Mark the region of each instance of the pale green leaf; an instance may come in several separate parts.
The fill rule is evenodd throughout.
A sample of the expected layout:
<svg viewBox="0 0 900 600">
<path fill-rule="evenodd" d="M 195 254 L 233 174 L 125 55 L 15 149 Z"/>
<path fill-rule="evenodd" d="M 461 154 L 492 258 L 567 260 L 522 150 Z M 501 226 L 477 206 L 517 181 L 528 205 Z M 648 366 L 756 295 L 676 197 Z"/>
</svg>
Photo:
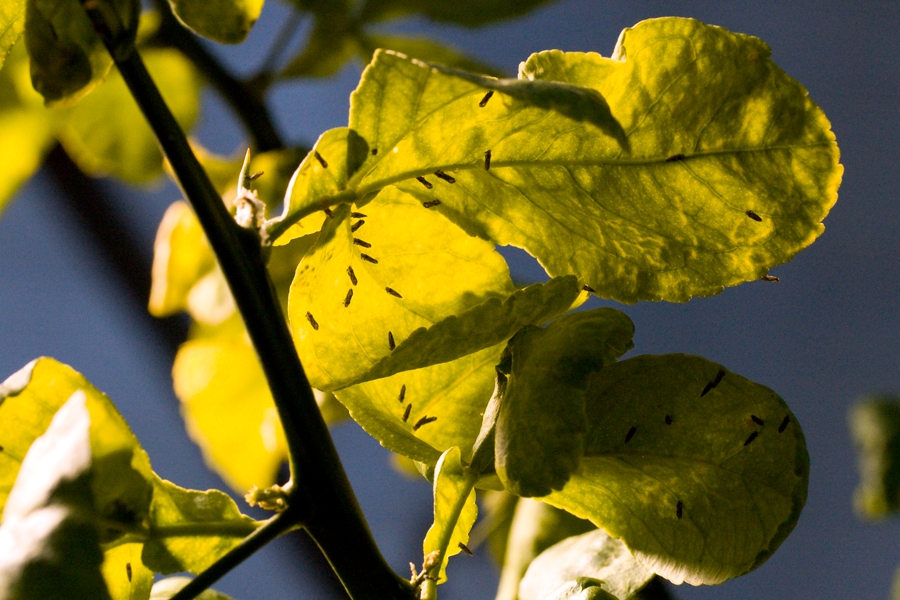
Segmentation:
<svg viewBox="0 0 900 600">
<path fill-rule="evenodd" d="M 426 558 L 426 569 L 429 555 L 435 552 L 439 552 L 442 558 L 436 575 L 438 584 L 445 582 L 447 577 L 446 570 L 449 558 L 462 551 L 460 544 L 465 545 L 469 539 L 469 534 L 477 517 L 476 494 L 463 465 L 459 448 L 453 446 L 442 454 L 436 465 L 433 488 L 434 500 L 434 521 L 427 533 L 423 542 L 423 553 Z"/>
<path fill-rule="evenodd" d="M 503 349 L 501 344 L 443 363 L 352 386 L 336 392 L 336 396 L 349 410 L 352 417 L 368 433 L 388 449 L 433 467 L 442 452 L 453 446 L 461 448 L 464 461 L 469 459 L 472 445 L 478 433 L 482 414 L 493 390 L 495 374 L 494 368 Z M 425 417 L 437 419 L 416 428 L 416 424 Z"/>
<path fill-rule="evenodd" d="M 137 543 L 121 544 L 105 551 L 101 570 L 112 600 L 148 600 L 153 583 L 153 572 L 144 565 L 141 559 L 143 544 Z"/>
<path fill-rule="evenodd" d="M 6 504 L 0 529 L 0 597 L 11 600 L 41 600 L 49 598 L 71 598 L 75 600 L 110 600 L 100 569 L 103 560 L 91 486 L 91 417 L 85 404 L 87 399 L 84 393 L 76 392 L 54 415 L 45 433 L 35 439 L 22 463 L 22 468 Z"/>
<path fill-rule="evenodd" d="M 105 77 L 112 64 L 109 54 L 94 30 L 85 10 L 78 0 L 27 0 L 25 18 L 25 42 L 31 61 L 31 78 L 35 89 L 42 94 L 48 103 L 63 101 L 72 104 L 86 94 Z M 96 5 L 107 15 L 115 15 L 121 30 L 112 32 L 120 41 L 123 46 L 134 41 L 138 26 L 140 4 L 139 0 L 103 0 Z"/>
<path fill-rule="evenodd" d="M 810 465 L 803 434 L 795 417 L 777 394 L 700 357 L 676 355 L 642 356 L 610 365 L 592 376 L 586 406 L 588 428 L 581 465 L 563 489 L 542 500 L 589 520 L 626 544 L 640 564 L 675 583 L 714 584 L 744 574 L 763 563 L 794 528 L 806 498 Z"/>
<path fill-rule="evenodd" d="M 4 63 L 12 48 L 19 39 L 24 31 L 25 19 L 25 0 L 5 0 L 0 6 L 0 68 L 2 68 Z"/>
<path fill-rule="evenodd" d="M 501 78 L 504 74 L 494 67 L 485 64 L 466 56 L 456 49 L 427 38 L 413 38 L 401 36 L 377 34 L 364 34 L 360 41 L 363 61 L 368 64 L 371 60 L 375 50 L 379 48 L 391 50 L 422 61 L 441 64 L 453 68 Z"/>
<path fill-rule="evenodd" d="M 495 433 L 495 464 L 497 472 L 506 489 L 520 496 L 543 496 L 562 487 L 579 464 L 583 451 L 583 437 L 588 427 L 585 415 L 585 396 L 590 375 L 615 361 L 633 346 L 634 325 L 624 313 L 609 307 L 564 315 L 543 329 L 533 326 L 524 328 L 511 339 L 508 346 L 511 362 L 509 370 L 502 373 L 498 370 L 498 378 L 507 377 L 507 382 L 500 386 L 500 404 Z"/>
<path fill-rule="evenodd" d="M 148 183 L 163 174 L 163 158 L 155 137 L 118 71 L 114 70 L 103 84 L 65 113 L 59 137 L 67 151 L 82 170 L 93 175 L 111 174 L 131 183 Z M 142 55 L 148 69 L 173 114 L 183 130 L 188 131 L 197 117 L 201 79 L 189 60 L 177 51 L 170 49 L 147 49 Z"/>
<path fill-rule="evenodd" d="M 876 396 L 856 403 L 849 411 L 849 423 L 852 436 L 857 448 L 860 480 L 854 496 L 856 510 L 859 515 L 870 518 L 884 518 L 900 509 L 900 403 L 895 396 Z"/>
<path fill-rule="evenodd" d="M 173 12 L 180 22 L 199 35 L 224 44 L 237 44 L 244 40 L 260 15 L 265 0 L 168 0 Z"/>
<path fill-rule="evenodd" d="M 622 542 L 611 537 L 602 530 L 595 530 L 562 541 L 547 549 L 532 562 L 519 586 L 519 600 L 542 600 L 565 597 L 558 592 L 582 578 L 594 579 L 603 590 L 619 600 L 627 600 L 647 583 L 655 575 L 637 562 Z"/>
<path fill-rule="evenodd" d="M 567 512 L 538 501 L 524 498 L 518 500 L 508 531 L 508 541 L 502 563 L 502 568 L 496 600 L 516 600 L 520 598 L 520 582 L 534 559 L 548 548 L 567 538 L 591 531 L 596 528 L 590 522 L 576 517 Z"/>
<path fill-rule="evenodd" d="M 153 586 L 149 600 L 168 600 L 189 583 L 191 579 L 187 577 L 171 577 L 157 581 Z M 220 592 L 208 588 L 195 597 L 198 600 L 232 600 L 232 598 Z"/>
<path fill-rule="evenodd" d="M 396 18 L 411 14 L 420 13 L 436 21 L 454 23 L 469 26 L 477 26 L 522 15 L 549 0 L 431 0 L 424 2 L 413 0 L 367 0 L 362 9 L 360 19 L 365 22 Z"/>
<path fill-rule="evenodd" d="M 306 182 L 309 198 L 293 198 L 281 230 L 322 202 L 355 202 L 358 207 L 384 187 L 395 186 L 425 201 L 440 200 L 443 213 L 471 232 L 502 245 L 520 246 L 537 258 L 551 275 L 575 274 L 599 295 L 630 303 L 640 299 L 682 301 L 760 277 L 810 244 L 824 230 L 821 222 L 835 201 L 842 170 L 828 121 L 803 88 L 769 60 L 770 49 L 759 40 L 687 19 L 668 18 L 646 21 L 623 33 L 613 57 L 554 51 L 533 55 L 522 67 L 519 81 L 491 80 L 383 52 L 376 55 L 351 98 L 350 127 L 376 152 L 340 190 L 319 194 L 315 184 Z M 455 186 L 433 180 L 436 170 L 453 177 Z M 418 177 L 432 181 L 438 188 L 425 190 Z"/>
</svg>

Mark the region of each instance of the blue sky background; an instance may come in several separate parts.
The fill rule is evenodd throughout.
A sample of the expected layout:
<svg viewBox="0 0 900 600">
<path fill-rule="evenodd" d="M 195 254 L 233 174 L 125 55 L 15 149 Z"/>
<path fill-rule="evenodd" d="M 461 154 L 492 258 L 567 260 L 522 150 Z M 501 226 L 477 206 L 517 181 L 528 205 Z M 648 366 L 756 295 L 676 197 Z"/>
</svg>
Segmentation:
<svg viewBox="0 0 900 600">
<path fill-rule="evenodd" d="M 681 305 L 645 303 L 623 308 L 637 325 L 634 353 L 688 352 L 703 355 L 777 391 L 792 407 L 805 431 L 812 460 L 809 500 L 796 529 L 770 561 L 751 574 L 714 588 L 677 587 L 674 594 L 683 599 L 810 598 L 887 598 L 894 569 L 900 561 L 900 528 L 895 520 L 873 525 L 859 521 L 852 512 L 852 492 L 856 482 L 855 458 L 846 425 L 846 409 L 854 399 L 874 391 L 900 391 L 898 360 L 900 256 L 900 160 L 900 2 L 733 2 L 601 2 L 570 0 L 549 5 L 515 21 L 474 30 L 440 26 L 414 19 L 390 26 L 391 31 L 432 35 L 512 74 L 530 52 L 553 48 L 610 54 L 621 29 L 646 18 L 671 15 L 689 16 L 762 38 L 772 47 L 774 61 L 806 86 L 832 121 L 845 165 L 844 182 L 821 239 L 791 262 L 773 270 L 780 284 L 751 283 Z M 200 488 L 224 486 L 203 465 L 198 450 L 185 434 L 171 388 L 170 365 L 149 323 L 118 290 L 115 276 L 91 247 L 77 223 L 61 206 L 48 179 L 40 175 L 25 186 L 0 220 L 0 379 L 39 355 L 51 355 L 74 366 L 115 400 L 148 451 L 158 472 L 182 485 Z M 336 442 L 376 538 L 393 566 L 405 574 L 409 560 L 421 560 L 421 539 L 430 523 L 431 497 L 428 484 L 403 478 L 388 467 L 388 453 L 351 423 L 335 429 Z M 321 584 L 324 564 L 298 559 L 293 545 L 280 540 L 225 579 L 219 587 L 239 599 L 340 598 Z M 346 124 L 349 92 L 356 86 L 361 65 L 353 65 L 328 82 L 285 84 L 272 95 L 271 106 L 288 140 L 309 143 L 327 128 Z M 148 254 L 162 212 L 179 194 L 170 184 L 137 194 L 105 182 L 124 199 L 120 210 L 134 226 Z M 271 0 L 247 43 L 237 48 L 213 48 L 237 73 L 250 73 L 260 64 L 271 35 L 286 15 L 284 7 Z M 451 582 L 440 590 L 444 600 L 492 598 L 497 578 L 490 564 L 461 556 L 450 565 Z M 197 136 L 210 148 L 227 154 L 246 144 L 243 133 L 217 98 L 207 93 Z M 537 264 L 514 254 L 512 269 L 520 278 L 544 278 Z"/>
</svg>

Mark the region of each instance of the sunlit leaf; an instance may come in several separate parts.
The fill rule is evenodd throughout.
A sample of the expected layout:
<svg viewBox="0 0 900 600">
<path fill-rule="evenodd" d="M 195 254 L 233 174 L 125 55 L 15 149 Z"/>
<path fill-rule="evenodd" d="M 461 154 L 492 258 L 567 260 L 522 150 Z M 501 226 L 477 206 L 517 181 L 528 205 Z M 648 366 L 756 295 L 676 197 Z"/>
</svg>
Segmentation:
<svg viewBox="0 0 900 600">
<path fill-rule="evenodd" d="M 564 315 L 545 328 L 526 327 L 511 339 L 508 346 L 511 357 L 511 369 L 497 376 L 508 378 L 499 399 L 500 405 L 495 434 L 495 463 L 498 475 L 508 490 L 520 496 L 542 496 L 562 487 L 579 464 L 583 451 L 583 438 L 588 428 L 585 415 L 585 398 L 590 375 L 615 361 L 632 347 L 634 325 L 625 314 L 610 308 L 600 308 Z"/>
<path fill-rule="evenodd" d="M 112 174 L 130 183 L 147 183 L 163 173 L 163 159 L 156 139 L 118 71 L 114 70 L 103 84 L 67 111 L 59 136 L 67 151 L 83 171 L 93 175 Z M 190 61 L 177 51 L 169 49 L 149 49 L 141 53 L 148 69 L 174 116 L 184 130 L 189 131 L 197 115 L 201 80 Z"/>
<path fill-rule="evenodd" d="M 31 77 L 35 89 L 42 94 L 48 103 L 64 100 L 69 103 L 75 102 L 90 91 L 94 85 L 104 78 L 113 62 L 97 34 L 79 0 L 27 0 L 25 16 L 25 42 L 31 61 Z M 122 30 L 111 32 L 124 44 L 135 39 L 141 4 L 136 0 L 102 0 L 94 5 L 109 15 L 115 15 Z"/>
<path fill-rule="evenodd" d="M 200 571 L 255 530 L 259 523 L 240 514 L 235 504 L 227 495 L 214 490 L 207 492 L 185 490 L 159 478 L 151 469 L 148 457 L 110 400 L 72 369 L 51 359 L 42 357 L 8 379 L 0 389 L 0 419 L 5 425 L 0 434 L 0 499 L 6 503 L 5 515 L 13 498 L 6 499 L 12 483 L 20 472 L 21 459 L 37 437 L 45 432 L 54 416 L 69 397 L 76 393 L 85 396 L 90 418 L 90 490 L 95 518 L 91 526 L 102 542 L 115 541 L 127 533 L 129 542 L 143 543 L 142 562 L 156 571 Z M 34 492 L 27 497 L 38 497 Z"/>
<path fill-rule="evenodd" d="M 348 408 L 353 419 L 386 448 L 417 461 L 434 466 L 443 451 L 453 446 L 461 447 L 464 460 L 468 460 L 481 423 L 481 414 L 491 396 L 495 375 L 494 368 L 504 347 L 500 344 L 448 362 L 402 373 L 339 390 L 335 395 Z M 416 427 L 421 419 L 437 419 Z"/>
<path fill-rule="evenodd" d="M 0 73 L 0 139 L 4 140 L 0 148 L 0 212 L 22 184 L 36 172 L 40 166 L 46 151 L 53 141 L 52 115 L 41 107 L 40 96 L 31 88 L 28 59 L 23 44 L 18 44 L 10 53 Z"/>
<path fill-rule="evenodd" d="M 236 44 L 243 41 L 258 18 L 264 4 L 264 0 L 168 0 L 173 12 L 180 22 L 201 36 L 226 44 Z"/>
<path fill-rule="evenodd" d="M 571 536 L 576 536 L 595 529 L 592 523 L 576 517 L 567 512 L 538 501 L 522 498 L 517 502 L 508 533 L 508 538 L 496 600 L 518 600 L 520 596 L 520 582 L 534 559 L 548 548 Z M 559 564 L 558 569 L 564 568 L 565 564 Z"/>
<path fill-rule="evenodd" d="M 95 523 L 96 517 L 91 481 L 92 454 L 91 421 L 84 393 L 76 392 L 54 415 L 45 433 L 34 440 L 22 463 L 22 468 L 6 503 L 0 528 L 0 597 L 12 600 L 36 600 L 48 598 L 71 598 L 75 600 L 106 600 L 110 598 L 100 571 L 103 556 L 100 549 L 100 535 Z"/>
<path fill-rule="evenodd" d="M 188 432 L 201 447 L 208 462 L 235 490 L 245 492 L 255 485 L 264 488 L 274 483 L 280 465 L 286 457 L 286 442 L 274 403 L 256 354 L 239 318 L 235 318 L 214 335 L 197 337 L 182 345 L 178 352 L 173 368 L 175 391 L 182 404 Z"/>
<path fill-rule="evenodd" d="M 25 0 L 7 0 L 0 5 L 0 68 L 2 68 L 5 61 L 12 48 L 21 36 L 24 30 L 25 20 Z"/>
<path fill-rule="evenodd" d="M 809 473 L 809 459 L 800 425 L 780 397 L 767 388 L 744 379 L 703 358 L 685 355 L 642 356 L 610 365 L 592 375 L 586 407 L 588 425 L 581 464 L 562 491 L 552 493 L 542 500 L 586 518 L 624 542 L 642 565 L 675 583 L 714 584 L 743 574 L 763 563 L 794 528 L 806 498 Z"/>
<path fill-rule="evenodd" d="M 187 577 L 169 577 L 158 581 L 154 584 L 150 596 L 150 600 L 168 600 L 189 583 L 191 579 Z M 212 589 L 207 589 L 196 596 L 196 600 L 233 600 L 231 597 Z"/>
<path fill-rule="evenodd" d="M 595 585 L 619 600 L 627 600 L 650 580 L 654 574 L 643 567 L 634 558 L 622 542 L 611 537 L 602 530 L 596 530 L 566 539 L 552 546 L 533 560 L 519 586 L 519 600 L 544 600 L 565 598 L 563 590 L 582 586 L 585 577 L 595 581 Z"/>
<path fill-rule="evenodd" d="M 883 518 L 900 509 L 900 403 L 896 397 L 880 396 L 861 401 L 854 405 L 849 412 L 849 426 L 857 448 L 860 480 L 854 496 L 856 513 L 869 518 Z"/>
<path fill-rule="evenodd" d="M 501 78 L 504 74 L 494 67 L 485 64 L 466 56 L 456 49 L 427 38 L 413 38 L 393 35 L 371 34 L 364 34 L 360 40 L 362 55 L 365 63 L 369 63 L 375 50 L 379 48 L 392 50 L 422 61 L 441 64 L 454 68 Z"/>
<path fill-rule="evenodd" d="M 431 0 L 427 2 L 412 0 L 367 0 L 362 9 L 360 18 L 364 21 L 374 21 L 401 17 L 411 14 L 420 13 L 436 21 L 455 23 L 468 26 L 475 26 L 522 15 L 549 0 Z"/>
<path fill-rule="evenodd" d="M 442 454 L 436 465 L 433 488 L 434 500 L 434 521 L 423 542 L 423 552 L 426 559 L 431 553 L 444 551 L 437 576 L 437 583 L 446 582 L 446 569 L 449 558 L 461 552 L 461 544 L 465 545 L 469 539 L 469 533 L 477 517 L 476 495 L 471 483 L 467 483 L 467 477 L 461 459 L 459 447 L 452 447 Z M 441 542 L 449 537 L 449 541 L 443 549 Z"/>
<path fill-rule="evenodd" d="M 623 33 L 613 57 L 553 51 L 533 55 L 522 67 L 519 81 L 481 78 L 385 52 L 377 54 L 351 98 L 350 126 L 373 152 L 351 180 L 329 186 L 308 181 L 303 186 L 308 197 L 294 197 L 278 230 L 316 210 L 321 203 L 354 202 L 358 208 L 385 186 L 395 186 L 426 202 L 440 200 L 442 213 L 472 233 L 501 244 L 522 247 L 538 259 L 550 275 L 575 274 L 599 295 L 629 303 L 642 299 L 679 301 L 720 292 L 723 287 L 757 279 L 810 244 L 824 230 L 821 222 L 835 201 L 842 170 L 828 121 L 803 88 L 769 60 L 770 49 L 759 40 L 687 19 L 666 18 L 646 21 Z M 438 170 L 456 182 L 447 186 L 433 178 Z M 424 178 L 440 188 L 426 189 L 416 178 Z"/>
<path fill-rule="evenodd" d="M 153 572 L 144 565 L 141 559 L 143 544 L 136 543 L 120 545 L 105 551 L 101 570 L 112 600 L 148 600 L 153 583 Z"/>
</svg>

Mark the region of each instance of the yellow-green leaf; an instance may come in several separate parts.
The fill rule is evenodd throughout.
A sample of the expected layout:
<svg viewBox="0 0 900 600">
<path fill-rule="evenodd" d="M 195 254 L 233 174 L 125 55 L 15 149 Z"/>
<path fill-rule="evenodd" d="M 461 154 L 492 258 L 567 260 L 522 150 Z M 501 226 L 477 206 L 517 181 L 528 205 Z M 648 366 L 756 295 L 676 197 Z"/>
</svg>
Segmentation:
<svg viewBox="0 0 900 600">
<path fill-rule="evenodd" d="M 504 346 L 500 344 L 448 362 L 420 369 L 402 372 L 389 377 L 352 386 L 336 392 L 336 396 L 348 409 L 352 418 L 368 433 L 388 449 L 419 462 L 434 466 L 442 452 L 453 446 L 458 446 L 462 451 L 463 459 L 468 460 L 481 423 L 481 415 L 490 398 L 494 383 L 496 365 Z M 437 419 L 416 427 L 421 419 Z"/>
<path fill-rule="evenodd" d="M 93 175 L 111 174 L 131 183 L 148 183 L 163 173 L 163 159 L 155 137 L 118 71 L 114 70 L 104 83 L 66 112 L 59 136 L 65 148 L 82 170 Z M 196 118 L 199 106 L 200 78 L 188 59 L 178 52 L 170 49 L 148 49 L 142 53 L 145 63 L 171 111 L 183 129 L 188 132 Z"/>
<path fill-rule="evenodd" d="M 237 44 L 244 40 L 260 15 L 265 0 L 168 0 L 173 12 L 181 23 L 203 37 L 225 44 Z"/>
<path fill-rule="evenodd" d="M 423 542 L 423 553 L 426 558 L 425 566 L 437 579 L 438 584 L 446 581 L 446 570 L 448 559 L 462 551 L 460 544 L 465 545 L 469 539 L 469 534 L 477 517 L 476 495 L 473 484 L 463 466 L 459 447 L 452 447 L 442 454 L 436 465 L 433 488 L 434 500 L 434 521 Z M 440 562 L 429 569 L 429 556 L 436 552 L 440 555 Z"/>
<path fill-rule="evenodd" d="M 599 295 L 629 303 L 642 299 L 679 301 L 720 292 L 724 287 L 757 279 L 810 244 L 824 230 L 821 223 L 835 201 L 842 171 L 829 122 L 804 89 L 769 59 L 770 49 L 760 40 L 688 19 L 669 18 L 646 21 L 623 33 L 613 57 L 553 51 L 533 55 L 522 67 L 519 81 L 491 80 L 416 61 L 387 52 L 377 54 L 351 98 L 350 127 L 376 152 L 343 187 L 318 194 L 319 185 L 307 183 L 309 198 L 292 198 L 290 208 L 279 228 L 304 215 L 321 201 L 363 204 L 383 187 L 394 186 L 426 202 L 439 200 L 444 214 L 471 232 L 500 244 L 522 247 L 538 259 L 550 275 L 575 274 Z M 432 180 L 436 170 L 449 175 L 456 183 L 427 190 L 417 178 Z"/>
<path fill-rule="evenodd" d="M 214 335 L 197 337 L 182 345 L 178 352 L 173 368 L 173 376 L 176 394 L 181 401 L 188 432 L 200 446 L 208 463 L 220 474 L 231 487 L 243 493 L 255 485 L 264 488 L 274 483 L 280 463 L 286 458 L 286 443 L 275 405 L 254 349 L 239 318 L 235 316 L 230 322 L 222 326 Z"/>
<path fill-rule="evenodd" d="M 676 355 L 642 356 L 610 365 L 593 374 L 585 402 L 588 425 L 580 467 L 562 490 L 543 497 L 544 501 L 588 519 L 614 537 L 621 539 L 644 567 L 676 583 L 715 584 L 746 573 L 764 563 L 793 529 L 806 499 L 809 474 L 809 460 L 802 430 L 783 400 L 771 391 L 698 356 Z"/>
<path fill-rule="evenodd" d="M 0 68 L 2 68 L 4 63 L 12 48 L 21 36 L 24 30 L 25 20 L 25 0 L 5 0 L 0 6 Z"/>
<path fill-rule="evenodd" d="M 144 565 L 141 559 L 143 544 L 137 543 L 129 543 L 120 545 L 105 551 L 101 570 L 112 600 L 145 600 L 149 599 L 154 573 Z"/>
</svg>

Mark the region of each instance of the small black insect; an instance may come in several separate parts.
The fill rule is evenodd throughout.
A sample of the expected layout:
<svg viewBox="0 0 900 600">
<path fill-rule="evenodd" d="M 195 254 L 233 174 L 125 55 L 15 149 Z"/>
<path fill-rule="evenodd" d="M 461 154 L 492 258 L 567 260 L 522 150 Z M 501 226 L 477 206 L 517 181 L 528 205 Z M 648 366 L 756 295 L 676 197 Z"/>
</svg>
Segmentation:
<svg viewBox="0 0 900 600">
<path fill-rule="evenodd" d="M 743 445 L 746 446 L 748 445 L 755 440 L 758 436 L 758 432 L 754 430 L 748 437 L 745 441 Z"/>
<path fill-rule="evenodd" d="M 4 447 L 2 446 L 0 446 L 0 452 L 3 452 L 4 451 Z"/>
<path fill-rule="evenodd" d="M 488 91 L 486 94 L 479 103 L 479 107 L 485 107 L 490 99 L 494 93 L 494 91 Z"/>
<path fill-rule="evenodd" d="M 257 179 L 263 175 L 265 171 L 260 171 L 246 177 L 246 181 L 251 182 Z"/>
<path fill-rule="evenodd" d="M 436 200 L 428 201 L 423 203 L 423 207 L 427 208 L 431 208 L 433 207 L 441 204 L 440 200 L 434 199 Z"/>
<path fill-rule="evenodd" d="M 764 421 L 760 418 L 758 416 L 754 415 L 750 415 L 752 421 L 757 424 L 757 425 L 762 426 L 764 425 Z"/>
<path fill-rule="evenodd" d="M 484 154 L 484 168 L 485 170 L 489 170 L 491 161 L 491 150 L 487 150 Z"/>
<path fill-rule="evenodd" d="M 634 426 L 629 429 L 629 430 L 626 435 L 625 440 L 625 444 L 629 443 L 631 439 L 632 439 L 636 432 L 637 428 L 638 427 Z"/>
<path fill-rule="evenodd" d="M 401 387 L 399 395 L 399 402 L 403 402 L 405 398 L 406 390 L 406 386 L 404 383 Z"/>
<path fill-rule="evenodd" d="M 665 415 L 665 424 L 667 425 L 671 425 L 673 421 L 672 417 L 669 415 Z"/>
<path fill-rule="evenodd" d="M 416 431 L 421 427 L 425 425 L 433 422 L 437 420 L 437 417 L 432 417 L 424 416 L 418 420 L 413 426 L 413 430 Z"/>
<path fill-rule="evenodd" d="M 676 505 L 676 515 L 678 519 L 681 519 L 683 515 L 683 503 L 679 500 Z"/>
<path fill-rule="evenodd" d="M 374 156 L 378 154 L 378 149 L 376 148 L 372 148 L 371 153 Z"/>
<path fill-rule="evenodd" d="M 412 404 L 411 403 L 407 405 L 402 418 L 403 422 L 407 422 L 412 408 Z"/>
<path fill-rule="evenodd" d="M 708 392 L 715 388 L 722 380 L 725 374 L 725 370 L 720 369 L 715 378 L 715 379 L 707 384 L 699 396 L 701 397 L 705 396 Z"/>
<path fill-rule="evenodd" d="M 378 264 L 378 260 L 366 254 L 362 253 L 361 252 L 360 257 L 361 259 L 374 264 Z"/>
<path fill-rule="evenodd" d="M 386 287 L 385 290 L 389 294 L 398 298 L 402 298 L 401 294 L 389 287 Z"/>
<path fill-rule="evenodd" d="M 126 563 L 126 573 L 128 581 L 131 582 L 132 580 L 132 567 L 130 563 Z"/>
<path fill-rule="evenodd" d="M 590 293 L 595 293 L 595 290 L 591 287 L 585 284 L 582 289 Z"/>
<path fill-rule="evenodd" d="M 362 213 L 356 212 L 351 212 L 350 216 L 353 218 L 363 218 L 367 217 L 367 215 Z"/>
<path fill-rule="evenodd" d="M 372 246 L 371 244 L 362 240 L 357 238 L 353 238 L 353 244 L 360 246 L 364 248 L 371 248 Z"/>
<path fill-rule="evenodd" d="M 440 170 L 434 172 L 435 176 L 447 182 L 452 184 L 456 182 L 455 178 L 451 176 Z"/>
<path fill-rule="evenodd" d="M 427 189 L 432 189 L 433 185 L 427 180 L 423 177 L 419 176 L 415 178 L 418 181 Z"/>
<path fill-rule="evenodd" d="M 353 296 L 353 288 L 349 289 L 345 297 L 343 304 L 344 308 L 349 306 Z"/>
<path fill-rule="evenodd" d="M 770 282 L 780 282 L 780 278 L 775 276 L 768 275 L 764 275 L 759 278 L 763 281 Z"/>
<path fill-rule="evenodd" d="M 388 332 L 388 338 L 389 348 L 392 352 L 394 350 L 396 346 L 394 338 L 391 331 Z"/>
<path fill-rule="evenodd" d="M 665 162 L 675 162 L 684 160 L 687 157 L 683 154 L 677 154 L 667 158 Z"/>
<path fill-rule="evenodd" d="M 464 544 L 460 541 L 458 544 L 459 549 L 469 556 L 473 556 L 474 555 L 472 551 Z"/>
<path fill-rule="evenodd" d="M 320 163 L 323 168 L 328 168 L 328 165 L 324 158 L 320 155 L 318 151 L 314 151 L 314 156 L 319 163 Z"/>
<path fill-rule="evenodd" d="M 790 416 L 786 415 L 783 420 L 779 427 L 778 432 L 778 433 L 782 433 L 786 428 L 790 421 Z"/>
<path fill-rule="evenodd" d="M 760 222 L 762 221 L 762 218 L 752 210 L 747 210 L 745 213 L 748 217 L 755 221 Z"/>
<path fill-rule="evenodd" d="M 355 232 L 365 224 L 365 220 L 359 220 L 351 226 L 351 232 Z"/>
<path fill-rule="evenodd" d="M 347 271 L 347 273 L 349 277 L 351 282 L 354 286 L 358 284 L 358 281 L 356 277 L 355 273 L 352 268 L 352 266 L 348 266 Z"/>
<path fill-rule="evenodd" d="M 306 312 L 306 317 L 309 322 L 313 328 L 314 330 L 318 330 L 319 326 L 312 314 L 310 312 Z"/>
<path fill-rule="evenodd" d="M 327 207 L 326 206 L 323 210 L 328 217 L 330 218 L 334 218 L 334 213 Z"/>
</svg>

